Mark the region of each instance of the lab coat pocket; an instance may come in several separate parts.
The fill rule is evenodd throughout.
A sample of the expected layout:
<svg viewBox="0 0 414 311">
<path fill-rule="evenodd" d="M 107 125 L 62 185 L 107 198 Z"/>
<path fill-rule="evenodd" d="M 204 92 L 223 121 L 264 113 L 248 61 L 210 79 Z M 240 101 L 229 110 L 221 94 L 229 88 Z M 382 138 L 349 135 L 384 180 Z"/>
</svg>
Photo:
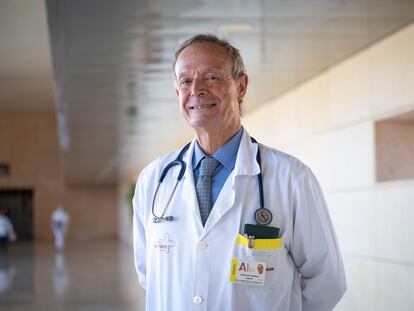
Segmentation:
<svg viewBox="0 0 414 311">
<path fill-rule="evenodd" d="M 252 240 L 238 233 L 235 244 L 230 274 L 230 281 L 236 283 L 245 283 L 239 285 L 242 286 L 255 285 L 270 289 L 274 289 L 277 284 L 278 275 L 280 271 L 281 251 L 282 253 L 283 247 L 282 238 L 270 239 L 256 239 Z M 257 282 L 238 282 L 241 269 L 246 269 L 257 270 L 251 272 L 251 277 L 257 279 Z M 248 267 L 248 265 L 252 265 L 253 263 L 254 267 Z M 249 278 L 248 274 L 245 278 Z"/>
</svg>

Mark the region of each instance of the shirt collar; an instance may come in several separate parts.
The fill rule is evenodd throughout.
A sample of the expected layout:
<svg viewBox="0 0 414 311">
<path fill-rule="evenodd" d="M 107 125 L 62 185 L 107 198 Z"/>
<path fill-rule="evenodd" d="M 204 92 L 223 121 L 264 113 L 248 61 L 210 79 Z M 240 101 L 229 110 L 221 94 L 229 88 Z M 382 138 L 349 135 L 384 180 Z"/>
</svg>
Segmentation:
<svg viewBox="0 0 414 311">
<path fill-rule="evenodd" d="M 213 154 L 212 156 L 220 162 L 224 167 L 230 171 L 232 171 L 234 168 L 241 139 L 243 132 L 243 127 L 241 127 L 239 131 L 222 147 Z M 199 145 L 197 140 L 194 147 L 193 160 L 192 158 L 193 169 L 196 169 L 201 161 L 206 155 L 205 155 Z"/>
</svg>

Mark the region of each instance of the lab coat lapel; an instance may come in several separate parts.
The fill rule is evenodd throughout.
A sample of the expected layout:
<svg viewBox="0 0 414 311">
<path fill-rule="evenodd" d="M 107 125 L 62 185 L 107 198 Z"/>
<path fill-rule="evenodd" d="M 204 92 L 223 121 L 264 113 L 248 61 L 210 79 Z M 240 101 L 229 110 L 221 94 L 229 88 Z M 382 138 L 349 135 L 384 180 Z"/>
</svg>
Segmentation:
<svg viewBox="0 0 414 311">
<path fill-rule="evenodd" d="M 251 138 L 244 128 L 243 134 L 238 151 L 234 169 L 232 173 L 230 174 L 221 191 L 206 222 L 204 229 L 203 236 L 207 235 L 208 233 L 230 209 L 234 207 L 235 197 L 236 193 L 242 191 L 246 191 L 248 190 L 243 188 L 242 181 L 239 180 L 238 176 L 243 175 L 251 175 L 251 176 L 259 174 L 260 168 L 256 160 L 257 149 L 258 145 L 251 142 Z"/>
<path fill-rule="evenodd" d="M 194 177 L 192 165 L 192 157 L 194 150 L 195 139 L 194 138 L 187 152 L 184 157 L 184 162 L 187 164 L 183 179 L 183 185 L 181 193 L 181 197 L 184 203 L 186 209 L 191 213 L 192 217 L 191 221 L 193 221 L 197 230 L 200 236 L 203 230 L 197 197 L 196 195 Z"/>
</svg>

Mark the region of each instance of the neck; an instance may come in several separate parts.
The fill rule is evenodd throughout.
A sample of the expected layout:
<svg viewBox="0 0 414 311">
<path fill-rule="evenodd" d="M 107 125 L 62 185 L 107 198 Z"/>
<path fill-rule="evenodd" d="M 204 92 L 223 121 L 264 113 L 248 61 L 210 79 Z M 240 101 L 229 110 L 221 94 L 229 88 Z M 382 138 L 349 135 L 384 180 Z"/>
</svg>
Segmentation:
<svg viewBox="0 0 414 311">
<path fill-rule="evenodd" d="M 211 156 L 212 155 L 223 146 L 239 131 L 241 127 L 240 122 L 237 126 L 230 128 L 224 129 L 226 130 L 220 128 L 214 129 L 205 130 L 201 129 L 195 129 L 195 135 L 200 147 L 207 156 Z"/>
</svg>

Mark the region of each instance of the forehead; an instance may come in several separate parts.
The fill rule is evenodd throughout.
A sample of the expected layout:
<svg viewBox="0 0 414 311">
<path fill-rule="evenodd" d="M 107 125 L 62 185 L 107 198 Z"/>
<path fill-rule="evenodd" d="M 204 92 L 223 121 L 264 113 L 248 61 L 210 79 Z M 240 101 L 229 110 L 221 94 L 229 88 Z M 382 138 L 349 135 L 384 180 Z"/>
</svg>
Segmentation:
<svg viewBox="0 0 414 311">
<path fill-rule="evenodd" d="M 196 43 L 192 44 L 184 49 L 179 55 L 176 62 L 175 71 L 180 71 L 184 70 L 189 69 L 195 66 L 202 66 L 215 68 L 220 69 L 226 69 L 231 68 L 231 60 L 230 56 L 225 48 L 217 44 L 208 42 L 202 43 Z"/>
</svg>

